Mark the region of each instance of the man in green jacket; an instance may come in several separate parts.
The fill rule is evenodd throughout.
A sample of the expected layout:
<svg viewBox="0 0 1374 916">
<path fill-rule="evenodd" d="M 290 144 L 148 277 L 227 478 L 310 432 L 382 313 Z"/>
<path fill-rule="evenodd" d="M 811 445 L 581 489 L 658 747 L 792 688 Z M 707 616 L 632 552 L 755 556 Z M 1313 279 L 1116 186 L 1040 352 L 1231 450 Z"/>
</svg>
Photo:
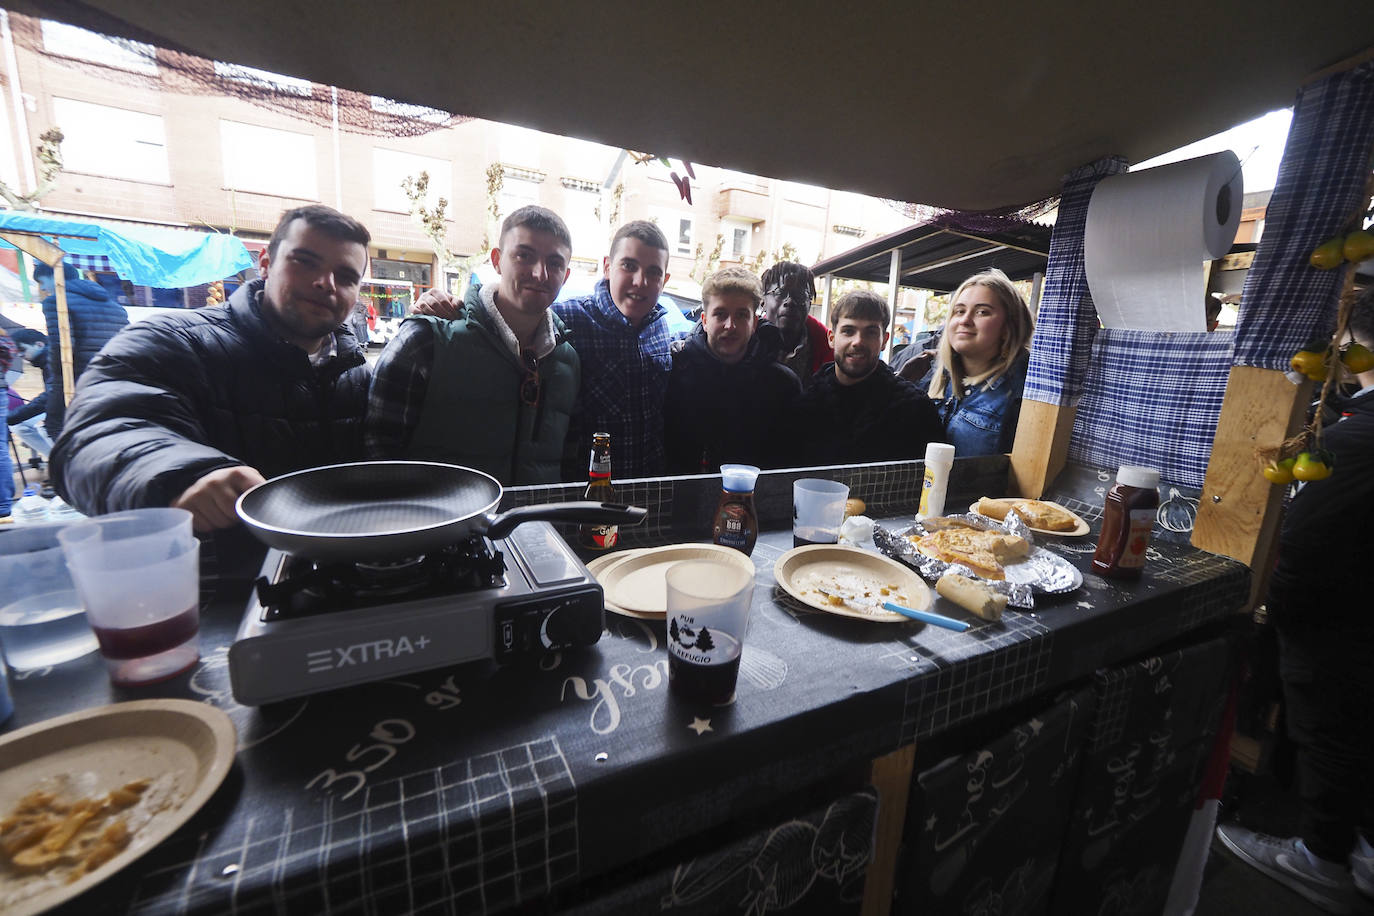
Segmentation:
<svg viewBox="0 0 1374 916">
<path fill-rule="evenodd" d="M 365 425 L 365 447 L 370 457 L 444 461 L 485 471 L 507 486 L 558 482 L 564 440 L 580 383 L 580 363 L 562 324 L 549 309 L 568 276 L 571 247 L 570 233 L 560 216 L 542 207 L 526 205 L 505 219 L 498 245 L 490 255 L 500 280 L 495 284 L 471 289 L 456 319 L 411 315 L 383 352 L 374 370 Z"/>
</svg>

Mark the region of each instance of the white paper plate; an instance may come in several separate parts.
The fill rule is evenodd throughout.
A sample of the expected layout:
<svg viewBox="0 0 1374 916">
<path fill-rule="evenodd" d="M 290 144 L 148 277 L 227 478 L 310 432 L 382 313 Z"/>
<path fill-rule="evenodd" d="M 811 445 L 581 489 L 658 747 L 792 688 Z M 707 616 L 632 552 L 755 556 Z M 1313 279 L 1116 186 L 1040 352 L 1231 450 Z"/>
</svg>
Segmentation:
<svg viewBox="0 0 1374 916">
<path fill-rule="evenodd" d="M 670 566 L 686 560 L 708 560 L 735 565 L 753 575 L 755 571 L 752 561 L 748 556 L 731 548 L 708 544 L 677 544 L 644 550 L 606 567 L 597 577 L 605 589 L 607 610 L 614 604 L 618 612 L 628 611 L 627 616 L 661 618 L 667 614 L 667 589 L 665 575 Z"/>
<path fill-rule="evenodd" d="M 809 545 L 795 548 L 780 556 L 774 566 L 775 579 L 785 592 L 811 607 L 832 614 L 882 622 L 909 622 L 909 617 L 881 608 L 882 601 L 890 601 L 917 610 L 928 610 L 933 602 L 929 586 L 910 568 L 885 556 L 857 548 L 832 545 Z M 867 590 L 872 597 L 866 601 L 847 601 L 841 605 L 832 604 L 817 588 L 849 594 Z"/>
<path fill-rule="evenodd" d="M 0 818 L 9 814 L 24 795 L 55 778 L 65 779 L 75 797 L 95 797 L 137 779 L 152 778 L 171 801 L 134 832 L 128 846 L 109 861 L 69 884 L 58 873 L 33 882 L 34 893 L 0 906 L 7 916 L 25 916 L 42 912 L 79 895 L 134 862 L 185 823 L 212 796 L 233 764 L 237 740 L 233 724 L 225 713 L 209 705 L 186 700 L 164 699 L 126 702 L 88 710 L 37 723 L 0 738 Z M 0 902 L 24 884 L 0 879 Z"/>
</svg>

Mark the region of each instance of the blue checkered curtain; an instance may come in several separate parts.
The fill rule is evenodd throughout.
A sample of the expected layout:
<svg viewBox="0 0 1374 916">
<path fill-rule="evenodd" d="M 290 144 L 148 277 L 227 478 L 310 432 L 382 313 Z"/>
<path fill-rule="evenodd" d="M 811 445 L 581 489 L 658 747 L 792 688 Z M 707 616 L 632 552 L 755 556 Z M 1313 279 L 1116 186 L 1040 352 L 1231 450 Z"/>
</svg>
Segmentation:
<svg viewBox="0 0 1374 916">
<path fill-rule="evenodd" d="M 105 255 L 88 255 L 67 253 L 64 258 L 64 262 L 69 263 L 79 271 L 92 270 L 103 272 L 115 272 L 109 260 Z"/>
<path fill-rule="evenodd" d="M 1165 481 L 1201 489 L 1230 371 L 1233 335 L 1225 331 L 1186 333 L 1102 328 L 1096 337 L 1069 448 L 1069 460 L 1092 467 L 1115 468 L 1125 463 L 1158 468 Z"/>
<path fill-rule="evenodd" d="M 1102 179 L 1127 171 L 1127 162 L 1121 157 L 1110 157 L 1074 170 L 1065 180 L 1049 253 L 1045 283 L 1037 318 L 1024 394 L 1025 398 L 1061 406 L 1074 405 L 1082 391 L 1082 381 L 1099 321 L 1089 290 L 1084 265 L 1084 234 L 1089 203 L 1096 184 Z"/>
<path fill-rule="evenodd" d="M 1234 364 L 1286 370 L 1292 354 L 1313 337 L 1328 337 L 1334 330 L 1337 300 L 1344 270 L 1317 270 L 1307 263 L 1311 250 L 1339 233 L 1362 201 L 1374 138 L 1374 65 L 1372 61 L 1304 87 L 1298 94 L 1285 149 L 1254 262 L 1245 280 L 1236 329 Z"/>
</svg>

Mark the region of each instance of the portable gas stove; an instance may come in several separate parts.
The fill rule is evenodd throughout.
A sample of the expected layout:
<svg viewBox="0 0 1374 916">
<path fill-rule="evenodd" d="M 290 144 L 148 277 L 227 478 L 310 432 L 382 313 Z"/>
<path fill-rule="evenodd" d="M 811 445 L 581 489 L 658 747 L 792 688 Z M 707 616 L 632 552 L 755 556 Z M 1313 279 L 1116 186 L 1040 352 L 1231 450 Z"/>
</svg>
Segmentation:
<svg viewBox="0 0 1374 916">
<path fill-rule="evenodd" d="M 387 563 L 317 563 L 273 549 L 269 551 L 244 618 L 227 656 L 234 699 L 245 705 L 255 705 L 484 658 L 503 662 L 519 655 L 594 644 L 601 636 L 605 616 L 602 588 L 548 522 L 534 521 L 519 525 L 506 539 L 493 541 L 478 535 L 425 556 Z"/>
</svg>

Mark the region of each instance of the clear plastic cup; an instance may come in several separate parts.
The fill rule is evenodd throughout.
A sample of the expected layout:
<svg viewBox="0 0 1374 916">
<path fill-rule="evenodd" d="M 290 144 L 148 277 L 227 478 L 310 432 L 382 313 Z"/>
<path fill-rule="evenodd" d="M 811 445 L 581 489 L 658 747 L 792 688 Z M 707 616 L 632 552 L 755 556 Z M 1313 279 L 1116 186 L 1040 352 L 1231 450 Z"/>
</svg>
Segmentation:
<svg viewBox="0 0 1374 916">
<path fill-rule="evenodd" d="M 91 518 L 64 528 L 58 535 L 79 593 L 85 603 L 87 617 L 106 660 L 112 682 L 125 687 L 166 680 L 191 668 L 198 661 L 199 543 L 191 532 L 191 513 L 181 509 L 145 509 Z"/>
<path fill-rule="evenodd" d="M 57 534 L 67 526 L 58 524 L 17 527 L 0 538 L 0 644 L 9 667 L 18 671 L 31 670 L 63 663 L 90 653 L 97 648 L 97 641 L 87 621 L 84 607 L 71 577 Z"/>
<path fill-rule="evenodd" d="M 849 489 L 846 485 L 833 481 L 817 479 L 802 479 L 794 482 L 794 506 L 793 541 L 794 547 L 812 544 L 832 544 L 838 541 L 840 529 L 844 519 L 844 511 Z"/>
<path fill-rule="evenodd" d="M 667 590 L 667 625 L 670 685 L 674 692 L 686 698 L 714 704 L 728 703 L 734 696 L 753 591 L 754 577 L 740 566 L 707 560 L 681 562 L 669 567 L 665 575 Z"/>
</svg>

